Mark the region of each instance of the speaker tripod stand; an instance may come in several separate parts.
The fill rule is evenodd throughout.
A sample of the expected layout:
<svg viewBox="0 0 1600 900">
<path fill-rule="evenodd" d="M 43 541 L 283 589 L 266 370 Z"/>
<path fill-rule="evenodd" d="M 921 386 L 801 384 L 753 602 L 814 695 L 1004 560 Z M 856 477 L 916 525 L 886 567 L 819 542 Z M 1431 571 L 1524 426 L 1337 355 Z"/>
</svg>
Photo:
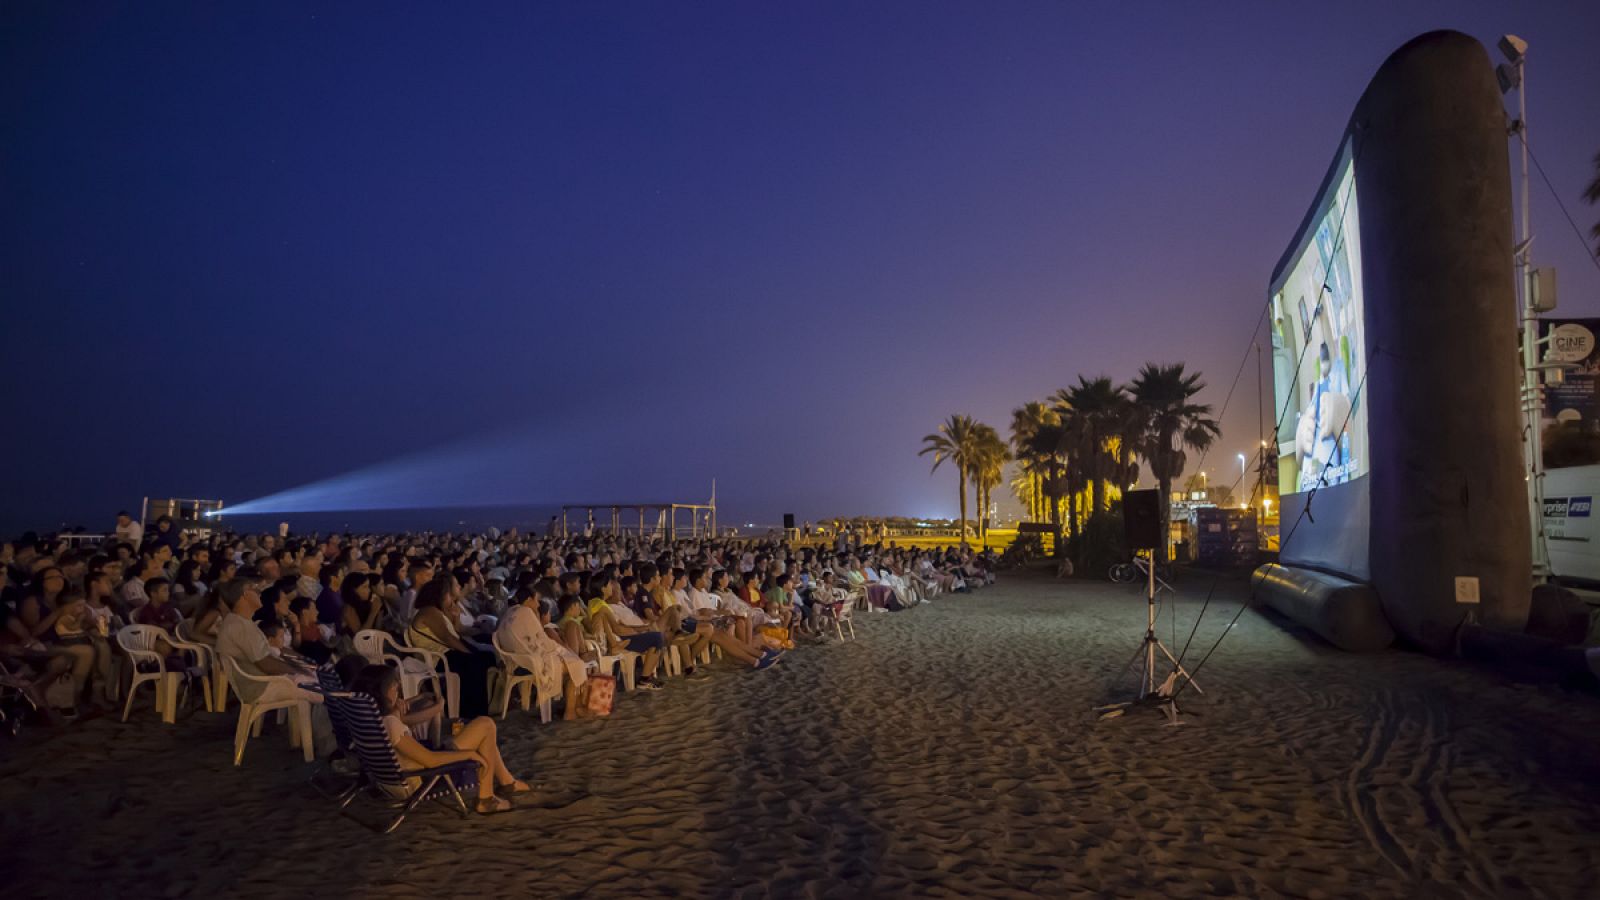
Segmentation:
<svg viewBox="0 0 1600 900">
<path fill-rule="evenodd" d="M 1167 717 L 1169 726 L 1179 724 L 1175 695 L 1181 679 L 1191 684 L 1198 693 L 1204 693 L 1188 672 L 1155 633 L 1157 584 L 1155 552 L 1152 548 L 1148 561 L 1141 566 L 1146 571 L 1147 627 L 1139 647 L 1122 670 L 1122 676 L 1137 664 L 1139 668 L 1139 687 L 1136 700 L 1095 708 L 1104 717 L 1119 715 L 1135 703 L 1153 703 L 1159 706 Z M 1157 652 L 1171 663 L 1171 672 L 1157 684 Z M 1160 589 L 1171 591 L 1171 586 L 1162 581 Z"/>
</svg>

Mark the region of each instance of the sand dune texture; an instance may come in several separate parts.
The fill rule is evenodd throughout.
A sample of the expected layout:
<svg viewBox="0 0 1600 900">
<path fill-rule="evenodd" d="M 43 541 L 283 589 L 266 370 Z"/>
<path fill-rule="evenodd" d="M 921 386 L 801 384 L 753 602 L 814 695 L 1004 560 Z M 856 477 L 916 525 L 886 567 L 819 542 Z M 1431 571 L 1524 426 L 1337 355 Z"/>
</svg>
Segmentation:
<svg viewBox="0 0 1600 900">
<path fill-rule="evenodd" d="M 1137 641 L 1144 609 L 1133 588 L 1089 584 L 1063 587 L 1022 575 L 984 592 L 897 614 L 863 616 L 858 642 L 801 648 L 770 673 L 732 673 L 623 698 L 611 720 L 544 726 L 515 710 L 501 732 L 511 766 L 544 786 L 536 800 L 510 815 L 466 820 L 427 806 L 389 837 L 375 836 L 305 788 L 306 771 L 279 734 L 253 741 L 241 770 L 230 766 L 231 716 L 199 714 L 171 728 L 146 707 L 125 726 L 107 718 L 0 746 L 0 867 L 8 896 L 325 897 L 937 897 L 941 896 L 1596 897 L 1600 874 L 1600 702 L 1407 653 L 1348 656 L 1250 611 L 1198 678 L 1208 695 L 1190 696 L 1185 724 L 1169 729 L 1152 713 L 1098 722 L 1090 710 Z M 1239 605 L 1242 584 L 1223 584 L 1195 643 L 1207 648 Z M 1209 583 L 1191 577 L 1177 606 L 1179 645 Z"/>
</svg>

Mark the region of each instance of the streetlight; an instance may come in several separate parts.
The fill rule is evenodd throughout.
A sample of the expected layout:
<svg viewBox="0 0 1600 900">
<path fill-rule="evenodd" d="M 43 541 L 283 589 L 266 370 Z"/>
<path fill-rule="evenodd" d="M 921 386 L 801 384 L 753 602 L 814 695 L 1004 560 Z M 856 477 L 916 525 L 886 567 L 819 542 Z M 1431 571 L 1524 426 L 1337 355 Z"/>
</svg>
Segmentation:
<svg viewBox="0 0 1600 900">
<path fill-rule="evenodd" d="M 1246 473 L 1246 455 L 1243 452 L 1236 454 L 1241 468 L 1241 479 Z"/>
</svg>

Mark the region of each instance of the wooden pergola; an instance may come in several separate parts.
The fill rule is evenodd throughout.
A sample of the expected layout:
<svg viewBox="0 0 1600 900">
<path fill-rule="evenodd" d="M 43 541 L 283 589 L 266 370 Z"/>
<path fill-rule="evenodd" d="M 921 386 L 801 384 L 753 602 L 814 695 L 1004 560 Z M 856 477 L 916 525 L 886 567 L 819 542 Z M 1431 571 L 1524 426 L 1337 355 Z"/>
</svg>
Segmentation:
<svg viewBox="0 0 1600 900">
<path fill-rule="evenodd" d="M 716 536 L 716 505 L 714 497 L 711 502 L 703 504 L 670 502 L 662 503 L 576 503 L 561 505 L 560 525 L 563 538 L 571 533 L 568 514 L 581 511 L 585 514 L 581 528 L 587 527 L 594 531 L 605 530 L 616 535 L 636 530 L 639 535 L 664 535 L 670 540 L 676 540 L 679 533 L 678 515 L 681 511 L 689 513 L 689 537 Z M 609 515 L 604 528 L 596 518 L 596 509 Z"/>
</svg>

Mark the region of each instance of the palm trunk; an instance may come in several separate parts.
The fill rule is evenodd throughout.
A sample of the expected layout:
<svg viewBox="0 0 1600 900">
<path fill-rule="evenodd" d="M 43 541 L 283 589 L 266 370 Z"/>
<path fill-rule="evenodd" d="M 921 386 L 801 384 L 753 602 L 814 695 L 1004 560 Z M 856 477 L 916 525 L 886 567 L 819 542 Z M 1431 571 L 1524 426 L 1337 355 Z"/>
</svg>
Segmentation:
<svg viewBox="0 0 1600 900">
<path fill-rule="evenodd" d="M 1159 560 L 1166 563 L 1170 558 L 1168 545 L 1170 534 L 1171 477 L 1157 479 L 1160 492 L 1159 504 L 1161 527 L 1160 553 Z"/>
<path fill-rule="evenodd" d="M 989 486 L 982 482 L 978 482 L 978 541 L 985 549 L 989 549 Z"/>
<path fill-rule="evenodd" d="M 974 512 L 974 538 L 981 538 L 983 514 L 983 487 L 979 474 L 974 472 L 973 479 L 974 497 L 973 497 L 976 508 Z"/>
<path fill-rule="evenodd" d="M 1079 507 L 1080 503 L 1079 496 L 1081 486 L 1077 478 L 1069 478 L 1066 483 L 1067 492 L 1064 512 L 1067 518 L 1068 533 L 1071 539 L 1076 539 L 1079 532 Z"/>
<path fill-rule="evenodd" d="M 1047 512 L 1052 531 L 1052 536 L 1056 552 L 1060 555 L 1063 544 L 1062 533 L 1060 522 L 1060 499 L 1055 490 L 1060 484 L 1056 463 L 1053 458 L 1048 464 L 1048 477 L 1046 481 L 1050 487 L 1048 491 L 1041 485 L 1041 502 L 1048 504 Z"/>
<path fill-rule="evenodd" d="M 966 536 L 967 501 L 966 488 L 966 474 L 964 470 L 958 470 L 959 508 L 960 517 L 959 522 L 960 546 L 967 547 Z"/>
</svg>

